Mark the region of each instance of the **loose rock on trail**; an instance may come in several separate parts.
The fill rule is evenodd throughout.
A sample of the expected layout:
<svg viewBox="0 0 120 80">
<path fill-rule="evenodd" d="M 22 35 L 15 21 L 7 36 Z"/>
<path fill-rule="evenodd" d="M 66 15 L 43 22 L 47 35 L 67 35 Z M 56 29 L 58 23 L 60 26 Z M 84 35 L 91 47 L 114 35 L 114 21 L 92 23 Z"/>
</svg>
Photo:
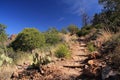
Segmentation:
<svg viewBox="0 0 120 80">
<path fill-rule="evenodd" d="M 14 77 L 13 76 L 13 80 L 19 80 L 17 79 L 24 80 L 76 80 L 76 76 L 77 78 L 81 73 L 82 75 L 83 66 L 84 66 L 83 62 L 88 58 L 88 54 L 86 52 L 86 45 L 84 41 L 85 40 L 81 40 L 77 41 L 73 43 L 68 44 L 71 46 L 69 46 L 71 50 L 71 58 L 69 59 L 63 59 L 57 60 L 46 65 L 41 66 L 40 69 L 37 69 L 25 70 L 21 73 L 18 73 L 18 76 Z"/>
</svg>

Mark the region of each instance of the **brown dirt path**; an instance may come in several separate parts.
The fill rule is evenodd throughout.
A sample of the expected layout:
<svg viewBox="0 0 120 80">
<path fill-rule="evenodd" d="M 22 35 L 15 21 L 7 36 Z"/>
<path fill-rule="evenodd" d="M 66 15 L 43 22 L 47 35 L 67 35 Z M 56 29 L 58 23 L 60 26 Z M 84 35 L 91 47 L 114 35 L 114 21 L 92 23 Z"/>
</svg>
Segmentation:
<svg viewBox="0 0 120 80">
<path fill-rule="evenodd" d="M 53 63 L 48 64 L 47 67 L 48 68 L 50 69 L 55 68 L 55 70 L 59 70 L 60 74 L 59 72 L 59 76 L 63 76 L 61 77 L 64 78 L 59 80 L 73 79 L 72 80 L 76 77 L 80 75 L 82 73 L 82 69 L 81 66 L 82 68 L 84 64 L 82 64 L 83 61 L 87 59 L 87 53 L 85 51 L 86 47 L 85 49 L 86 44 L 82 41 L 78 42 L 78 41 L 74 43 L 72 43 L 70 44 L 71 54 L 72 52 L 71 57 L 71 58 L 66 60 L 66 59 L 61 60 L 57 61 L 56 61 Z"/>
<path fill-rule="evenodd" d="M 86 44 L 85 45 L 84 41 L 80 40 L 82 41 L 78 41 L 69 43 L 69 45 L 72 55 L 71 53 L 71 58 L 69 59 L 59 59 L 55 61 L 41 67 L 40 68 L 40 72 L 35 70 L 31 70 L 29 71 L 27 70 L 23 72 L 23 73 L 19 75 L 19 79 L 18 78 L 16 79 L 16 78 L 12 80 L 17 80 L 21 79 L 19 80 L 76 80 L 76 76 L 77 78 L 82 72 L 82 68 L 84 65 L 82 62 L 87 59 L 87 53 L 85 52 L 86 46 L 85 48 Z M 41 73 L 42 71 L 42 75 Z"/>
</svg>

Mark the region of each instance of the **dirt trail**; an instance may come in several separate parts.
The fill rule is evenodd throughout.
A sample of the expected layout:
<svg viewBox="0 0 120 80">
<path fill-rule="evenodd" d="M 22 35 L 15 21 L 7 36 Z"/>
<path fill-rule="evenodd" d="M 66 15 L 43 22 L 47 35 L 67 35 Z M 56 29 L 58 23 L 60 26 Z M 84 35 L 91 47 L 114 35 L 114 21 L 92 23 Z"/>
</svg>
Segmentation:
<svg viewBox="0 0 120 80">
<path fill-rule="evenodd" d="M 82 68 L 84 64 L 82 62 L 87 59 L 87 53 L 85 52 L 86 46 L 85 48 L 86 44 L 82 41 L 78 42 L 78 41 L 75 43 L 71 43 L 70 46 L 71 52 L 72 54 L 70 59 L 64 60 L 65 59 L 58 61 L 53 62 L 55 63 L 51 63 L 47 65 L 47 68 L 51 68 L 50 69 L 54 67 L 56 69 L 54 70 L 59 70 L 60 74 L 59 72 L 59 76 L 62 76 L 63 79 L 61 80 L 65 80 L 69 78 L 69 79 L 73 79 L 72 80 L 78 76 L 82 73 L 82 69 L 81 66 Z"/>
<path fill-rule="evenodd" d="M 28 70 L 24 71 L 20 76 L 22 77 L 18 77 L 22 80 L 76 80 L 75 78 L 79 76 L 82 72 L 82 68 L 84 64 L 82 62 L 87 59 L 87 53 L 85 52 L 86 46 L 85 48 L 86 44 L 81 40 L 79 41 L 77 41 L 73 43 L 70 43 L 69 46 L 71 50 L 71 58 L 69 59 L 63 59 L 57 60 L 41 67 L 40 72 L 38 71 L 33 70 L 27 71 Z M 28 74 L 29 72 L 29 76 Z M 32 73 L 33 72 L 35 73 Z"/>
</svg>

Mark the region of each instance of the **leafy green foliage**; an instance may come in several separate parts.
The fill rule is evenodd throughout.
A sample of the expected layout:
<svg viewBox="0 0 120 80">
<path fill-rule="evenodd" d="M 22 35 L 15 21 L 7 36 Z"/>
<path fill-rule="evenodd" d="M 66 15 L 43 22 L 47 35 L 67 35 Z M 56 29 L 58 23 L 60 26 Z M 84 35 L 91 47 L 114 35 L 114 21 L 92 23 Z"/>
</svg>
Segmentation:
<svg viewBox="0 0 120 80">
<path fill-rule="evenodd" d="M 104 11 L 120 11 L 120 6 L 119 8 L 120 4 L 120 1 L 118 0 L 99 0 L 99 3 L 103 5 L 104 9 Z"/>
<path fill-rule="evenodd" d="M 115 34 L 111 37 L 112 38 L 103 44 L 104 46 L 103 52 L 105 53 L 109 53 L 108 54 L 112 52 L 113 54 L 115 49 L 115 48 L 119 46 L 120 44 L 120 33 L 116 34 Z"/>
<path fill-rule="evenodd" d="M 6 56 L 4 55 L 6 54 L 1 54 L 0 57 L 0 66 L 4 64 L 5 63 L 12 63 L 13 61 L 13 59 Z"/>
<path fill-rule="evenodd" d="M 5 25 L 1 24 L 0 25 L 0 42 L 4 43 L 2 42 L 6 41 L 7 37 L 7 35 L 5 31 L 6 27 Z"/>
<path fill-rule="evenodd" d="M 101 24 L 105 24 L 103 25 L 108 28 L 112 31 L 116 33 L 117 32 L 120 30 L 120 26 L 119 28 L 120 24 L 120 14 L 119 16 L 120 12 L 120 6 L 119 8 L 120 4 L 120 1 L 118 0 L 99 0 L 99 2 L 102 6 L 103 4 L 104 9 L 103 10 L 100 14 L 95 14 L 93 21 L 93 25 Z"/>
<path fill-rule="evenodd" d="M 60 42 L 61 39 L 59 35 L 57 30 L 54 28 L 49 29 L 47 32 L 44 33 L 46 42 L 47 44 L 54 45 Z"/>
<path fill-rule="evenodd" d="M 66 34 L 67 34 L 67 30 L 64 28 L 62 28 L 61 33 Z"/>
<path fill-rule="evenodd" d="M 90 33 L 91 32 L 85 29 L 81 29 L 83 30 L 79 30 L 77 33 L 78 36 L 84 36 Z"/>
<path fill-rule="evenodd" d="M 3 54 L 4 53 L 4 49 L 0 47 L 0 54 Z"/>
<path fill-rule="evenodd" d="M 84 36 L 90 33 L 92 31 L 90 30 L 94 28 L 91 26 L 83 26 L 85 27 L 81 27 L 83 28 L 77 32 L 77 35 L 80 36 Z"/>
<path fill-rule="evenodd" d="M 26 62 L 29 62 L 31 65 L 33 62 L 33 55 L 32 54 L 28 54 L 28 51 L 27 53 L 22 51 L 18 51 L 15 53 L 14 54 L 11 58 L 12 58 L 14 63 L 18 65 L 22 65 Z"/>
<path fill-rule="evenodd" d="M 110 40 L 103 44 L 103 48 L 102 52 L 108 55 L 109 56 L 110 56 L 109 62 L 112 63 L 111 67 L 113 67 L 117 69 L 119 72 L 120 70 L 120 68 L 117 66 L 120 66 L 120 60 L 119 62 L 120 58 L 120 33 L 116 33 L 118 34 L 114 34 Z"/>
<path fill-rule="evenodd" d="M 70 57 L 71 54 L 70 53 L 68 47 L 64 44 L 60 44 L 62 45 L 59 45 L 57 50 L 55 52 L 56 57 L 61 58 L 65 58 L 63 57 L 67 58 Z"/>
<path fill-rule="evenodd" d="M 59 31 L 54 27 L 52 27 L 48 29 L 47 32 L 52 33 L 58 33 Z"/>
<path fill-rule="evenodd" d="M 96 49 L 96 48 L 92 42 L 89 42 L 87 45 L 88 50 L 91 52 L 95 51 Z"/>
<path fill-rule="evenodd" d="M 7 39 L 7 35 L 5 30 L 6 28 L 6 26 L 2 24 L 0 24 L 0 48 L 3 48 L 5 53 L 8 53 L 5 51 L 7 51 L 5 43 Z"/>
<path fill-rule="evenodd" d="M 116 67 L 120 66 L 120 60 L 119 62 L 120 58 L 120 45 L 119 47 L 115 47 L 117 48 L 115 49 L 113 54 L 111 54 L 111 60 L 115 67 L 116 65 Z"/>
<path fill-rule="evenodd" d="M 41 53 L 42 56 L 41 56 L 37 53 L 35 53 L 33 57 L 33 66 L 39 67 L 41 64 L 43 65 L 47 64 L 51 62 L 51 58 L 49 56 L 45 56 L 47 55 Z"/>
<path fill-rule="evenodd" d="M 68 30 L 72 35 L 77 33 L 79 29 L 76 25 L 69 25 L 67 29 L 68 29 Z"/>
<path fill-rule="evenodd" d="M 38 29 L 32 28 L 28 28 L 24 29 L 21 33 L 19 33 L 15 41 L 12 42 L 11 46 L 12 46 L 14 50 L 30 51 L 34 50 L 33 49 L 42 47 L 45 43 L 45 39 L 44 35 L 37 30 Z"/>
</svg>

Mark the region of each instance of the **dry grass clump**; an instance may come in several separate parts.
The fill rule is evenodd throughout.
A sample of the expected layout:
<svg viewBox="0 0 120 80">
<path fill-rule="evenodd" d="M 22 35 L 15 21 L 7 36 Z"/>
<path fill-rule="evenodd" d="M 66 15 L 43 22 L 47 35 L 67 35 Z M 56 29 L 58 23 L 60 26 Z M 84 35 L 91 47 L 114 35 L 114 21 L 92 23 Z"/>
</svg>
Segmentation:
<svg viewBox="0 0 120 80">
<path fill-rule="evenodd" d="M 2 65 L 4 66 L 0 67 L 0 80 L 10 80 L 12 73 L 18 68 L 16 66 L 12 64 L 13 65 L 6 64 L 8 65 Z"/>
<path fill-rule="evenodd" d="M 101 35 L 98 35 L 98 37 L 96 41 L 101 42 L 101 44 L 102 44 L 111 39 L 112 36 L 114 35 L 113 32 L 112 32 L 108 29 L 105 29 L 101 30 L 99 34 Z"/>
<path fill-rule="evenodd" d="M 108 29 L 101 29 L 100 31 L 100 29 L 95 32 L 97 33 L 94 33 L 92 37 L 94 38 L 92 42 L 94 43 L 95 47 L 99 48 L 98 49 L 102 47 L 103 44 L 110 40 L 111 40 L 111 39 L 114 35 L 114 33 Z"/>
<path fill-rule="evenodd" d="M 16 65 L 22 65 L 26 62 L 30 64 L 34 63 L 33 62 L 33 55 L 29 53 L 21 52 L 23 51 L 18 51 L 18 53 L 17 51 L 15 55 L 14 53 L 13 60 Z"/>
</svg>

